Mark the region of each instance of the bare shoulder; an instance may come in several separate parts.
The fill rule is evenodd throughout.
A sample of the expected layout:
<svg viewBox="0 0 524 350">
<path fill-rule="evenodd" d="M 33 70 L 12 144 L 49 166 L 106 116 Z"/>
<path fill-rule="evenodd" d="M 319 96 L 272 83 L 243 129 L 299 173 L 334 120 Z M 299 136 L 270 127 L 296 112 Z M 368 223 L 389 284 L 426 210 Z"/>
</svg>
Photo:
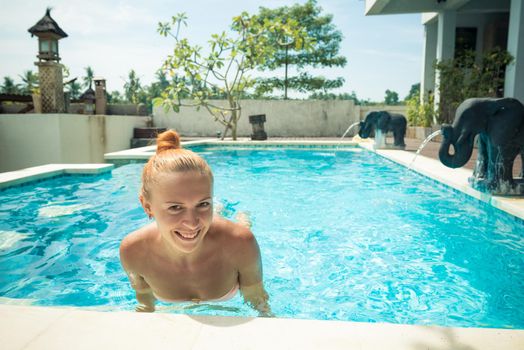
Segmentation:
<svg viewBox="0 0 524 350">
<path fill-rule="evenodd" d="M 223 245 L 237 262 L 241 264 L 253 259 L 259 259 L 260 252 L 258 244 L 254 234 L 249 228 L 242 224 L 236 223 L 223 218 L 220 218 L 215 221 L 216 227 L 220 234 Z"/>
<path fill-rule="evenodd" d="M 151 239 L 154 235 L 156 226 L 153 222 L 127 235 L 121 242 L 119 251 L 122 264 L 127 271 L 129 269 L 134 270 L 134 265 L 145 259 L 148 253 L 148 249 Z"/>
<path fill-rule="evenodd" d="M 250 228 L 243 224 L 237 223 L 222 217 L 220 217 L 214 220 L 213 224 L 216 230 L 220 232 L 220 235 L 223 239 L 235 241 L 231 243 L 246 244 L 255 241 L 255 237 Z"/>
</svg>

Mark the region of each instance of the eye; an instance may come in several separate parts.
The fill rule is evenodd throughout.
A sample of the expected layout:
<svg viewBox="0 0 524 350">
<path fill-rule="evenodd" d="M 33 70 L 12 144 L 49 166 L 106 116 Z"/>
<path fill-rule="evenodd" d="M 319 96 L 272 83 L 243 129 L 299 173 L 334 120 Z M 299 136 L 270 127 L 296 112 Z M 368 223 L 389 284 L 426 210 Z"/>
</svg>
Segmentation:
<svg viewBox="0 0 524 350">
<path fill-rule="evenodd" d="M 201 208 L 207 208 L 211 206 L 211 203 L 206 201 L 207 202 L 203 202 L 199 203 L 198 207 Z"/>
<path fill-rule="evenodd" d="M 173 205 L 169 207 L 168 210 L 171 211 L 179 211 L 183 208 L 179 205 Z"/>
</svg>

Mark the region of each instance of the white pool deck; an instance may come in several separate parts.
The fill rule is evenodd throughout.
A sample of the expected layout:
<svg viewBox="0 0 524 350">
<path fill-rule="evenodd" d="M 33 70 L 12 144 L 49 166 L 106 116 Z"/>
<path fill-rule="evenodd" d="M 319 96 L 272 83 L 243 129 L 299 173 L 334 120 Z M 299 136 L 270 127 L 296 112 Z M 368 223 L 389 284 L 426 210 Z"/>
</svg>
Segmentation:
<svg viewBox="0 0 524 350">
<path fill-rule="evenodd" d="M 319 349 L 398 350 L 402 349 L 425 350 L 524 350 L 524 330 L 481 328 L 464 328 L 333 321 L 299 320 L 294 319 L 193 316 L 163 313 L 145 314 L 130 312 L 104 312 L 75 308 L 44 307 L 17 305 L 18 300 L 0 300 L 0 349 L 183 349 Z M 524 220 L 524 199 L 496 197 L 479 193 L 469 186 L 467 179 L 472 174 L 470 169 L 449 169 L 433 159 L 419 156 L 412 166 L 413 170 L 486 202 Z M 113 164 L 57 164 L 36 167 L 0 174 L 0 189 L 67 173 L 94 174 L 112 170 Z M 106 161 L 117 161 L 125 159 L 147 159 L 154 151 L 154 145 L 131 150 L 106 154 Z M 338 145 L 338 141 L 267 141 L 257 142 L 244 140 L 247 145 L 262 144 L 268 146 L 314 144 L 320 146 Z M 403 165 L 409 165 L 413 159 L 413 153 L 396 150 L 377 150 L 378 154 Z M 230 144 L 214 139 L 187 143 Z M 373 151 L 371 143 L 360 143 L 361 147 Z M 345 141 L 345 146 L 355 144 Z M 242 142 L 235 142 L 239 147 Z"/>
<path fill-rule="evenodd" d="M 312 349 L 405 350 L 513 350 L 524 349 L 524 330 L 513 330 L 399 325 L 383 323 L 368 323 L 267 318 L 253 318 L 179 315 L 163 313 L 148 314 L 129 312 L 96 312 L 73 308 L 14 306 L 0 305 L 0 349 L 52 349 L 56 350 L 84 349 L 88 350 L 111 349 L 201 349 L 226 350 L 249 349 Z"/>
</svg>

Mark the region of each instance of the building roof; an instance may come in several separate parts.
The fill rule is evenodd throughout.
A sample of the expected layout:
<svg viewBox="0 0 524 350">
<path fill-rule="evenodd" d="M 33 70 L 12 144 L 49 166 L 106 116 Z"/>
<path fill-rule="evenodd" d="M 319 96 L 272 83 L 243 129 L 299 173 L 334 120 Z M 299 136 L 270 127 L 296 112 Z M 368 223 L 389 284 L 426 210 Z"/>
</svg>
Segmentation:
<svg viewBox="0 0 524 350">
<path fill-rule="evenodd" d="M 68 36 L 59 26 L 51 16 L 50 14 L 51 8 L 47 8 L 46 13 L 35 25 L 27 30 L 33 35 L 31 36 L 36 35 L 40 33 L 50 33 L 48 32 L 54 33 L 60 37 L 60 38 L 64 38 Z"/>
<path fill-rule="evenodd" d="M 365 14 L 370 15 L 402 14 L 415 13 L 439 12 L 446 11 L 469 12 L 508 12 L 510 8 L 510 0 L 425 0 L 366 0 L 365 7 L 366 7 Z"/>
</svg>

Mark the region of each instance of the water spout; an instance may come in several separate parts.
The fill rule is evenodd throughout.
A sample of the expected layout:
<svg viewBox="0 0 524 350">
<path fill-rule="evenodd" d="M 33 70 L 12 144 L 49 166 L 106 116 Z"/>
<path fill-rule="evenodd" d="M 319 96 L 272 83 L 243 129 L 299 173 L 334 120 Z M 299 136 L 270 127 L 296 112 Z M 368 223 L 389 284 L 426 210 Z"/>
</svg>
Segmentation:
<svg viewBox="0 0 524 350">
<path fill-rule="evenodd" d="M 339 150 L 338 149 L 344 138 L 349 132 L 351 129 L 360 124 L 360 122 L 356 122 L 356 123 L 351 124 L 346 130 L 343 134 L 335 148 L 335 150 Z"/>
<path fill-rule="evenodd" d="M 439 129 L 428 136 L 421 144 L 417 150 L 415 155 L 413 159 L 410 163 L 408 167 L 409 168 L 411 168 L 418 155 L 419 155 L 422 150 L 427 144 L 427 143 L 435 137 L 442 134 L 442 131 Z"/>
<path fill-rule="evenodd" d="M 386 148 L 386 134 L 388 133 L 384 133 L 379 129 L 377 128 L 375 131 L 374 146 L 373 144 L 374 149 L 379 149 Z"/>
<path fill-rule="evenodd" d="M 341 142 L 347 134 L 348 134 L 351 129 L 360 124 L 360 122 L 356 122 L 356 123 L 351 124 L 343 134 L 340 140 Z"/>
</svg>

